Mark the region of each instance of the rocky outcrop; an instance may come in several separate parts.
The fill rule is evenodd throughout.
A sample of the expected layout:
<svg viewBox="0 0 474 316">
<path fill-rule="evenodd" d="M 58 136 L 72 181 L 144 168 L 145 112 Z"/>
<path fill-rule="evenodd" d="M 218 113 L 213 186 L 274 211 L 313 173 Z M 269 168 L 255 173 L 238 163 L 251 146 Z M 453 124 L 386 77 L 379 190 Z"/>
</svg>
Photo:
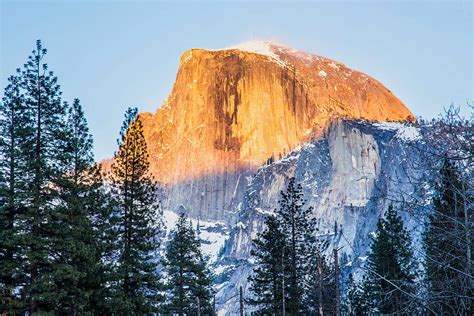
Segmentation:
<svg viewBox="0 0 474 316">
<path fill-rule="evenodd" d="M 149 151 L 151 170 L 156 179 L 167 187 L 168 193 L 164 204 L 173 209 L 182 206 L 193 215 L 209 219 L 226 219 L 232 211 L 231 206 L 243 193 L 249 175 L 268 160 L 278 160 L 297 147 L 323 134 L 331 120 L 340 117 L 373 121 L 396 121 L 413 120 L 412 114 L 391 92 L 375 79 L 332 60 L 267 42 L 251 42 L 240 46 L 222 50 L 191 49 L 183 54 L 174 87 L 166 101 L 155 114 L 145 113 L 140 114 Z"/>
<path fill-rule="evenodd" d="M 237 224 L 233 226 L 225 246 L 224 252 L 216 264 L 219 268 L 217 302 L 222 315 L 237 315 L 238 302 L 232 299 L 238 292 L 238 287 L 242 285 L 248 294 L 247 279 L 253 268 L 253 262 L 251 254 L 252 241 L 264 228 L 265 217 L 277 210 L 281 190 L 285 189 L 290 177 L 294 177 L 302 186 L 307 207 L 313 207 L 313 214 L 316 218 L 319 238 L 328 241 L 327 253 L 330 258 L 332 249 L 339 248 L 341 256 L 341 266 L 348 274 L 352 264 L 357 265 L 364 261 L 370 240 L 370 235 L 375 231 L 378 219 L 390 203 L 396 203 L 403 200 L 409 191 L 412 197 L 426 196 L 429 186 L 422 188 L 415 188 L 421 181 L 410 182 L 406 179 L 421 179 L 423 173 L 416 169 L 416 160 L 419 152 L 414 148 L 421 145 L 421 130 L 411 125 L 405 125 L 398 123 L 384 123 L 380 124 L 361 121 L 336 120 L 332 122 L 327 132 L 322 136 L 294 150 L 282 159 L 258 169 L 246 189 L 237 207 L 238 215 Z M 415 240 L 420 228 L 419 223 L 406 223 Z M 401 211 L 402 216 L 407 214 Z"/>
<path fill-rule="evenodd" d="M 331 247 L 343 247 L 341 262 L 362 260 L 369 242 L 368 236 L 375 228 L 377 220 L 389 202 L 385 197 L 400 188 L 413 193 L 412 188 L 402 188 L 395 179 L 400 173 L 402 178 L 411 170 L 401 157 L 410 157 L 410 142 L 418 141 L 420 136 L 418 128 L 402 121 L 414 121 L 413 116 L 403 103 L 378 81 L 333 60 L 268 42 L 252 42 L 222 50 L 191 49 L 183 54 L 174 86 L 166 101 L 155 113 L 140 113 L 148 148 L 151 172 L 164 188 L 160 191 L 167 234 L 176 220 L 177 213 L 186 212 L 193 220 L 193 225 L 200 225 L 202 244 L 216 275 L 216 302 L 220 315 L 237 315 L 238 303 L 235 298 L 239 286 L 247 287 L 247 277 L 252 270 L 251 241 L 263 229 L 265 217 L 277 208 L 280 192 L 293 175 L 302 186 L 308 205 L 313 207 L 321 238 L 326 238 Z"/>
</svg>

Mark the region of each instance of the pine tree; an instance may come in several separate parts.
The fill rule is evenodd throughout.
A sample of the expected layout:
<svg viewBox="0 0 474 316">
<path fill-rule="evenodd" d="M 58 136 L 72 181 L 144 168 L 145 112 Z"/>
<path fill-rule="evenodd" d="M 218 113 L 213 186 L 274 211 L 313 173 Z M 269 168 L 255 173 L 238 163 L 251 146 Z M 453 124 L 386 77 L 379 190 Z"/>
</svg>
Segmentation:
<svg viewBox="0 0 474 316">
<path fill-rule="evenodd" d="M 456 166 L 446 158 L 440 172 L 440 180 L 436 187 L 437 195 L 433 202 L 433 210 L 429 216 L 429 222 L 424 237 L 426 256 L 425 260 L 426 280 L 428 284 L 428 301 L 431 309 L 440 312 L 440 314 L 467 315 L 472 308 L 472 299 L 474 295 L 472 284 L 472 269 L 469 265 L 471 259 L 466 251 L 469 245 L 474 244 L 472 234 L 472 207 L 472 195 L 467 191 L 468 186 L 462 179 Z"/>
<path fill-rule="evenodd" d="M 285 252 L 285 237 L 281 230 L 280 223 L 275 216 L 268 216 L 265 220 L 265 230 L 257 235 L 257 238 L 253 242 L 253 246 L 251 254 L 256 260 L 256 266 L 249 277 L 250 289 L 252 296 L 247 302 L 256 307 L 256 314 L 261 315 L 275 315 L 282 314 L 284 304 L 282 299 L 285 292 L 290 292 L 288 283 L 285 287 L 285 275 L 289 275 L 288 262 Z"/>
<path fill-rule="evenodd" d="M 67 171 L 56 180 L 55 184 L 58 189 L 58 197 L 61 202 L 57 207 L 53 219 L 53 234 L 52 247 L 54 270 L 55 300 L 54 309 L 55 313 L 72 315 L 92 313 L 93 309 L 91 302 L 93 295 L 97 295 L 98 282 L 101 278 L 100 271 L 101 260 L 98 245 L 98 237 L 94 231 L 94 218 L 90 215 L 100 214 L 109 207 L 105 196 L 100 193 L 102 182 L 98 169 L 94 164 L 92 149 L 93 143 L 79 99 L 75 99 L 72 105 L 68 107 L 67 126 L 66 133 L 62 147 L 57 149 L 63 152 L 62 161 Z"/>
<path fill-rule="evenodd" d="M 24 180 L 23 173 L 25 169 L 26 160 L 20 149 L 24 138 L 25 106 L 24 97 L 21 90 L 21 83 L 20 70 L 17 70 L 17 74 L 10 77 L 0 105 L 0 263 L 0 314 L 5 312 L 13 313 L 20 308 L 19 296 L 14 295 L 13 288 L 23 282 L 24 274 L 19 268 L 21 264 L 18 224 L 18 214 L 22 210 L 21 195 L 29 185 Z"/>
<path fill-rule="evenodd" d="M 312 207 L 304 207 L 305 202 L 303 196 L 301 185 L 295 183 L 295 178 L 290 178 L 286 191 L 282 191 L 277 212 L 277 217 L 280 222 L 282 232 L 286 238 L 286 254 L 289 264 L 288 287 L 287 310 L 290 315 L 295 315 L 306 311 L 306 309 L 311 307 L 304 303 L 308 300 L 304 293 L 308 293 L 308 278 L 310 275 L 311 260 L 319 255 L 315 239 L 316 225 L 312 213 Z"/>
<path fill-rule="evenodd" d="M 159 245 L 154 239 L 157 233 L 157 216 L 159 211 L 157 197 L 155 192 L 156 188 L 149 172 L 148 154 L 141 121 L 137 117 L 137 108 L 127 110 L 119 139 L 119 149 L 114 158 L 114 162 L 112 166 L 112 178 L 114 190 L 119 204 L 120 216 L 117 224 L 119 228 L 119 255 L 117 283 L 120 288 L 117 292 L 118 296 L 115 301 L 120 313 L 131 314 L 141 314 L 151 312 L 157 302 L 158 281 L 156 273 L 157 263 L 153 260 Z"/>
<path fill-rule="evenodd" d="M 363 287 L 367 298 L 368 306 L 375 312 L 386 314 L 396 313 L 395 314 L 407 315 L 411 314 L 415 308 L 413 298 L 415 291 L 414 285 L 416 273 L 416 266 L 413 256 L 410 237 L 403 225 L 403 221 L 391 205 L 387 211 L 384 217 L 378 220 L 376 235 L 371 246 L 368 256 L 366 269 L 368 271 L 365 277 Z"/>
<path fill-rule="evenodd" d="M 210 272 L 206 266 L 205 261 L 200 248 L 200 241 L 192 227 L 191 223 L 183 213 L 179 218 L 175 228 L 172 232 L 172 237 L 167 247 L 166 255 L 163 261 L 167 276 L 166 293 L 167 300 L 163 305 L 163 313 L 175 313 L 181 315 L 193 315 L 197 313 L 197 305 L 199 301 L 201 313 L 205 315 L 209 315 L 213 314 L 212 305 L 212 299 L 211 276 Z"/>
<path fill-rule="evenodd" d="M 196 261 L 193 269 L 195 276 L 195 284 L 192 290 L 192 295 L 199 299 L 200 310 L 201 314 L 206 315 L 213 315 L 214 313 L 212 301 L 213 301 L 213 295 L 214 293 L 212 287 L 212 274 L 207 265 L 207 259 L 202 253 L 200 246 L 200 238 L 195 238 L 198 243 L 198 248 L 195 257 Z"/>
<path fill-rule="evenodd" d="M 22 70 L 18 69 L 16 75 L 10 77 L 0 108 L 0 223 L 0 257 L 2 261 L 0 285 L 2 293 L 13 293 L 15 297 L 8 296 L 0 307 L 0 312 L 5 311 L 23 313 L 27 310 L 31 313 L 85 314 L 92 308 L 87 305 L 88 297 L 101 298 L 98 294 L 106 288 L 105 284 L 99 284 L 97 280 L 102 280 L 105 268 L 98 269 L 104 255 L 96 250 L 108 246 L 110 238 L 104 234 L 104 227 L 109 227 L 110 207 L 105 207 L 108 203 L 102 188 L 100 170 L 93 166 L 92 143 L 78 99 L 70 108 L 69 117 L 65 111 L 67 105 L 61 102 L 61 94 L 57 79 L 43 62 L 46 52 L 38 40 L 35 49 Z"/>
<path fill-rule="evenodd" d="M 362 316 L 368 314 L 368 308 L 365 304 L 366 300 L 365 299 L 363 290 L 360 284 L 354 280 L 353 274 L 350 272 L 348 280 L 347 303 L 347 314 L 355 316 Z"/>
<path fill-rule="evenodd" d="M 253 296 L 248 302 L 256 305 L 263 314 L 272 312 L 281 313 L 284 305 L 285 313 L 291 315 L 304 314 L 312 314 L 324 311 L 333 312 L 335 284 L 331 277 L 331 269 L 323 253 L 325 243 L 319 240 L 316 235 L 317 230 L 311 207 L 305 208 L 301 185 L 296 184 L 294 178 L 290 178 L 287 188 L 282 192 L 275 218 L 267 218 L 267 227 L 254 242 L 253 252 L 257 260 L 257 266 L 249 279 Z"/>
<path fill-rule="evenodd" d="M 38 39 L 35 49 L 24 66 L 21 85 L 25 96 L 24 142 L 22 142 L 20 150 L 27 159 L 25 169 L 23 173 L 24 181 L 28 181 L 30 186 L 22 195 L 22 206 L 25 212 L 20 212 L 18 227 L 22 232 L 20 245 L 22 250 L 23 261 L 22 270 L 28 274 L 28 279 L 24 285 L 22 295 L 27 303 L 30 314 L 35 312 L 50 311 L 54 303 L 55 296 L 54 289 L 50 287 L 50 282 L 54 269 L 52 261 L 53 257 L 51 251 L 53 231 L 52 219 L 55 215 L 55 199 L 57 195 L 56 187 L 52 185 L 58 177 L 66 171 L 61 164 L 62 151 L 58 150 L 65 136 L 65 108 L 61 101 L 60 87 L 57 83 L 57 79 L 43 61 L 47 51 Z"/>
<path fill-rule="evenodd" d="M 99 165 L 95 165 L 89 170 L 90 182 L 88 196 L 89 209 L 88 214 L 92 226 L 95 249 L 95 257 L 94 268 L 89 272 L 93 272 L 88 279 L 87 285 L 91 290 L 89 302 L 90 308 L 95 315 L 111 315 L 115 310 L 114 297 L 116 297 L 114 289 L 114 284 L 116 284 L 117 275 L 115 272 L 115 263 L 119 247 L 119 232 L 116 228 L 120 218 L 116 211 L 118 209 L 117 202 L 104 183 L 104 176 Z"/>
<path fill-rule="evenodd" d="M 311 257 L 308 278 L 305 296 L 305 300 L 306 312 L 316 315 L 330 315 L 334 313 L 335 305 L 336 305 L 335 294 L 334 266 L 330 264 L 323 252 L 323 245 L 315 244 L 310 252 L 315 255 Z"/>
</svg>

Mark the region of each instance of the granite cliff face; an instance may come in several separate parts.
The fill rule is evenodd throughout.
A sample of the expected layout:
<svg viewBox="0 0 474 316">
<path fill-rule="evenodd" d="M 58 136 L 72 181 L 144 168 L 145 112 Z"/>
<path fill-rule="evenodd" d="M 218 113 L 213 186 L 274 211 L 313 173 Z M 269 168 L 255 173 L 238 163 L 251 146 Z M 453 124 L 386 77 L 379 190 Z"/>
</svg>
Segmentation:
<svg viewBox="0 0 474 316">
<path fill-rule="evenodd" d="M 411 193 L 424 188 L 402 187 L 408 173 L 415 173 L 403 159 L 410 156 L 413 143 L 422 143 L 421 130 L 412 124 L 414 117 L 400 100 L 375 79 L 329 59 L 268 42 L 251 42 L 221 50 L 192 49 L 183 54 L 174 87 L 166 101 L 155 113 L 140 113 L 149 152 L 151 172 L 163 187 L 160 191 L 167 234 L 163 248 L 179 213 L 185 212 L 200 229 L 203 249 L 216 276 L 216 303 L 220 315 L 238 315 L 237 289 L 242 285 L 247 292 L 247 278 L 253 267 L 251 252 L 252 240 L 264 227 L 265 216 L 272 213 L 278 205 L 280 191 L 286 187 L 289 178 L 294 176 L 303 187 L 307 205 L 313 207 L 319 230 L 331 247 L 341 247 L 343 267 L 362 261 L 379 217 L 389 204 L 388 196 L 395 196 L 399 188 Z"/>
<path fill-rule="evenodd" d="M 234 297 L 241 285 L 248 294 L 247 278 L 253 267 L 253 260 L 251 254 L 252 241 L 264 228 L 264 219 L 277 208 L 281 190 L 286 188 L 289 178 L 293 177 L 302 185 L 307 207 L 312 206 L 319 230 L 318 235 L 329 243 L 327 253 L 330 258 L 332 249 L 339 248 L 341 256 L 341 265 L 346 277 L 353 266 L 360 265 L 366 258 L 366 252 L 370 242 L 370 237 L 376 229 L 377 220 L 390 204 L 403 200 L 407 191 L 412 196 L 425 196 L 429 186 L 414 186 L 421 182 L 424 175 L 421 171 L 414 168 L 418 153 L 415 148 L 423 144 L 422 129 L 409 124 L 393 123 L 375 123 L 360 121 L 335 120 L 323 135 L 294 150 L 282 159 L 261 167 L 255 173 L 248 185 L 237 207 L 238 221 L 225 236 L 227 240 L 221 255 L 215 265 L 218 276 L 218 307 L 221 315 L 237 315 L 238 301 Z M 419 238 L 421 225 L 406 220 L 406 224 L 414 239 Z M 403 218 L 410 218 L 407 213 L 401 212 Z M 421 179 L 413 182 L 406 179 Z"/>
<path fill-rule="evenodd" d="M 371 121 L 398 121 L 413 120 L 412 114 L 389 90 L 376 80 L 335 61 L 268 42 L 249 42 L 239 46 L 221 50 L 191 49 L 183 54 L 174 87 L 166 101 L 155 114 L 145 113 L 140 114 L 150 154 L 150 168 L 156 179 L 166 187 L 165 207 L 175 210 L 184 207 L 191 215 L 208 219 L 228 219 L 235 213 L 232 206 L 243 194 L 249 177 L 265 162 L 280 159 L 295 148 L 321 135 L 327 130 L 329 122 L 335 118 L 360 119 Z"/>
</svg>

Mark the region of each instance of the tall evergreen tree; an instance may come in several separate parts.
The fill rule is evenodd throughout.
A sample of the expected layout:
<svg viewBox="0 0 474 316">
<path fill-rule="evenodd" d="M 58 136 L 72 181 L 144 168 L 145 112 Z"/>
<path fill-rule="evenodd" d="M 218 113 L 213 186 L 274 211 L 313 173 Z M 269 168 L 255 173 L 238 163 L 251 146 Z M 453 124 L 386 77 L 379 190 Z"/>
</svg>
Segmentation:
<svg viewBox="0 0 474 316">
<path fill-rule="evenodd" d="M 116 310 L 114 299 L 117 295 L 114 286 L 116 284 L 117 276 L 115 272 L 115 264 L 119 250 L 119 243 L 116 242 L 120 235 L 117 227 L 120 217 L 116 210 L 118 209 L 116 200 L 104 182 L 104 176 L 99 165 L 94 165 L 88 172 L 89 182 L 89 188 L 87 198 L 88 214 L 93 232 L 92 231 L 95 249 L 94 253 L 95 257 L 93 268 L 89 270 L 91 273 L 87 278 L 87 287 L 91 290 L 89 300 L 90 308 L 95 315 L 110 315 Z"/>
<path fill-rule="evenodd" d="M 202 315 L 209 315 L 213 314 L 212 305 L 212 299 L 211 276 L 210 272 L 206 266 L 205 261 L 200 248 L 200 241 L 192 227 L 191 223 L 183 213 L 179 218 L 175 228 L 172 232 L 172 237 L 167 247 L 166 255 L 163 261 L 167 275 L 166 294 L 167 299 L 163 305 L 163 312 L 184 315 L 195 315 L 199 304 Z"/>
<path fill-rule="evenodd" d="M 149 172 L 148 154 L 141 121 L 137 117 L 137 108 L 130 109 L 126 112 L 119 139 L 119 149 L 114 158 L 114 162 L 112 166 L 112 182 L 119 205 L 120 214 L 118 222 L 119 232 L 119 256 L 117 281 L 120 289 L 117 293 L 116 305 L 120 313 L 131 314 L 141 314 L 151 312 L 156 304 L 157 297 L 158 283 L 156 272 L 157 264 L 154 260 L 155 253 L 158 248 L 158 244 L 154 239 L 157 233 L 157 214 L 159 210 L 155 186 Z"/>
<path fill-rule="evenodd" d="M 98 282 L 101 278 L 100 271 L 102 261 L 100 257 L 98 236 L 94 230 L 94 214 L 101 214 L 108 209 L 107 199 L 100 191 L 102 187 L 102 180 L 98 169 L 94 164 L 92 149 L 93 143 L 79 99 L 75 99 L 72 105 L 68 107 L 66 136 L 59 150 L 63 153 L 62 162 L 68 170 L 56 180 L 55 184 L 58 189 L 58 197 L 61 202 L 57 206 L 53 218 L 53 229 L 52 252 L 54 273 L 55 299 L 54 309 L 56 313 L 72 315 L 93 313 L 94 309 L 92 305 L 93 295 L 97 295 Z"/>
<path fill-rule="evenodd" d="M 411 242 L 409 235 L 403 225 L 403 221 L 391 205 L 382 219 L 378 220 L 376 235 L 371 246 L 368 256 L 367 263 L 367 273 L 364 280 L 364 290 L 367 297 L 368 306 L 375 312 L 385 314 L 411 315 L 414 311 L 415 305 L 413 298 L 415 294 L 415 288 L 416 264 L 413 258 Z"/>
<path fill-rule="evenodd" d="M 446 159 L 440 171 L 440 178 L 436 188 L 437 195 L 433 201 L 433 210 L 429 216 L 429 222 L 424 237 L 426 256 L 425 261 L 426 279 L 428 283 L 428 301 L 432 310 L 438 311 L 442 314 L 459 315 L 466 315 L 472 312 L 474 293 L 472 286 L 472 266 L 470 255 L 466 250 L 474 243 L 473 237 L 472 196 L 468 190 L 468 184 L 463 181 L 455 164 Z"/>
<path fill-rule="evenodd" d="M 309 251 L 310 253 L 314 254 L 310 260 L 310 265 L 305 296 L 305 300 L 306 312 L 315 315 L 330 315 L 334 313 L 336 302 L 335 297 L 336 292 L 334 274 L 334 266 L 330 264 L 323 251 L 323 245 L 315 243 Z"/>
<path fill-rule="evenodd" d="M 324 311 L 333 311 L 335 284 L 332 280 L 330 267 L 323 253 L 325 243 L 318 240 L 316 235 L 317 230 L 311 207 L 305 207 L 301 185 L 297 184 L 294 178 L 290 178 L 286 191 L 282 191 L 278 209 L 275 217 L 267 217 L 266 222 L 267 227 L 253 242 L 253 254 L 257 260 L 257 266 L 249 279 L 253 296 L 248 302 L 257 306 L 260 313 L 282 313 L 284 308 L 285 313 L 291 315 L 304 314 L 312 314 Z"/>
<path fill-rule="evenodd" d="M 307 299 L 304 294 L 308 292 L 308 278 L 311 271 L 311 261 L 315 256 L 320 255 L 317 251 L 315 236 L 316 226 L 312 212 L 312 207 L 304 207 L 305 202 L 303 196 L 301 185 L 296 183 L 294 178 L 290 178 L 286 191 L 281 191 L 281 198 L 279 202 L 279 208 L 276 213 L 277 217 L 280 222 L 282 232 L 286 238 L 286 254 L 289 265 L 288 283 L 289 287 L 287 303 L 288 313 L 294 315 L 304 312 L 308 306 L 304 303 Z"/>
<path fill-rule="evenodd" d="M 46 50 L 38 39 L 36 48 L 29 57 L 22 72 L 22 88 L 24 92 L 26 109 L 24 122 L 25 140 L 21 145 L 21 150 L 27 159 L 25 171 L 22 177 L 31 184 L 22 196 L 22 206 L 25 210 L 20 213 L 18 227 L 22 232 L 20 245 L 22 249 L 23 263 L 22 269 L 27 273 L 29 278 L 23 287 L 23 296 L 28 304 L 29 313 L 32 313 L 51 310 L 54 303 L 54 290 L 50 286 L 51 277 L 53 273 L 51 250 L 53 232 L 52 221 L 57 195 L 56 187 L 52 185 L 59 176 L 66 171 L 61 163 L 62 152 L 58 149 L 65 136 L 65 108 L 61 101 L 61 94 L 57 79 L 43 60 L 46 54 Z"/>
<path fill-rule="evenodd" d="M 283 314 L 284 303 L 283 300 L 284 292 L 289 293 L 289 283 L 284 282 L 288 279 L 289 271 L 288 259 L 285 253 L 286 244 L 285 243 L 286 239 L 281 230 L 280 223 L 275 216 L 268 216 L 265 220 L 265 230 L 257 235 L 257 238 L 253 242 L 253 246 L 251 254 L 256 260 L 256 266 L 249 277 L 250 289 L 252 295 L 248 302 L 256 307 L 256 314 L 261 315 L 274 315 Z"/>
<path fill-rule="evenodd" d="M 20 70 L 18 69 L 17 74 L 10 77 L 0 105 L 0 263 L 0 314 L 4 312 L 13 313 L 19 308 L 19 297 L 14 294 L 13 290 L 16 285 L 22 283 L 24 275 L 20 269 L 21 262 L 18 225 L 18 215 L 22 208 L 22 195 L 28 186 L 23 176 L 27 159 L 20 149 L 25 139 L 25 106 L 24 97 L 21 90 L 21 83 Z"/>
</svg>

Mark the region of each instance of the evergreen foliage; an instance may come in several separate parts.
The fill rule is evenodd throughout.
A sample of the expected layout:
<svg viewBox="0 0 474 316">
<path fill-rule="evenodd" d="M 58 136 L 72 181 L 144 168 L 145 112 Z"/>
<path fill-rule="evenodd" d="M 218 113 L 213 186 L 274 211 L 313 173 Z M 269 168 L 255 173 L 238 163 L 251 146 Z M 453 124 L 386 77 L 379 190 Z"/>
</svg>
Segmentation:
<svg viewBox="0 0 474 316">
<path fill-rule="evenodd" d="M 102 263 L 97 236 L 95 230 L 99 227 L 94 224 L 94 219 L 91 215 L 106 212 L 109 207 L 106 196 L 101 193 L 102 183 L 102 178 L 97 167 L 95 166 L 92 151 L 92 138 L 89 132 L 86 120 L 79 100 L 75 99 L 71 106 L 67 106 L 68 112 L 66 124 L 66 137 L 60 149 L 63 153 L 62 162 L 66 167 L 67 172 L 63 173 L 55 183 L 58 189 L 58 197 L 61 202 L 57 205 L 53 218 L 53 230 L 52 253 L 55 272 L 52 279 L 55 286 L 55 302 L 53 306 L 56 313 L 72 315 L 93 313 L 94 309 L 92 302 L 101 278 L 100 272 Z"/>
<path fill-rule="evenodd" d="M 256 307 L 256 314 L 261 315 L 273 315 L 282 314 L 283 308 L 283 301 L 282 299 L 284 292 L 289 292 L 289 283 L 285 284 L 285 280 L 289 274 L 289 269 L 287 257 L 285 254 L 285 237 L 281 230 L 280 223 L 275 216 L 268 216 L 265 221 L 265 230 L 258 234 L 257 238 L 253 241 L 253 247 L 251 254 L 255 257 L 255 261 L 256 266 L 249 278 L 250 288 L 252 295 L 248 302 Z"/>
<path fill-rule="evenodd" d="M 211 286 L 212 282 L 212 276 L 206 265 L 205 261 L 200 248 L 200 241 L 192 227 L 191 223 L 183 213 L 179 218 L 175 228 L 172 232 L 172 237 L 167 247 L 166 255 L 163 261 L 167 276 L 166 293 L 167 298 L 163 305 L 163 312 L 182 315 L 196 315 L 199 302 L 201 315 L 210 315 L 214 314 L 212 303 L 213 291 Z"/>
<path fill-rule="evenodd" d="M 13 313 L 21 306 L 18 295 L 13 294 L 15 285 L 24 282 L 25 274 L 20 268 L 21 264 L 19 232 L 17 223 L 19 212 L 23 211 L 22 204 L 22 195 L 29 187 L 23 175 L 26 170 L 27 159 L 21 151 L 22 145 L 25 140 L 25 107 L 24 96 L 21 89 L 21 74 L 19 68 L 16 74 L 8 78 L 8 84 L 5 89 L 0 108 L 0 263 L 0 314 L 4 312 Z"/>
<path fill-rule="evenodd" d="M 92 153 L 92 142 L 79 100 L 75 100 L 71 106 L 61 101 L 61 92 L 56 78 L 43 61 L 47 52 L 38 40 L 36 48 L 29 57 L 27 63 L 10 78 L 0 105 L 0 296 L 0 313 L 59 314 L 81 315 L 109 313 L 110 307 L 104 294 L 108 288 L 105 280 L 111 259 L 110 240 L 113 240 L 113 218 L 111 214 L 112 198 L 104 189 L 100 169 L 94 165 Z"/>
<path fill-rule="evenodd" d="M 152 312 L 158 302 L 159 281 L 156 274 L 157 264 L 154 258 L 159 245 L 155 238 L 158 229 L 157 214 L 159 209 L 155 185 L 149 173 L 148 154 L 141 121 L 137 117 L 137 108 L 129 108 L 126 113 L 118 141 L 119 149 L 115 156 L 114 162 L 112 166 L 112 178 L 114 193 L 117 199 L 120 213 L 117 220 L 118 234 L 118 267 L 115 285 L 117 289 L 114 301 L 119 313 L 130 314 L 135 313 L 140 314 Z"/>
<path fill-rule="evenodd" d="M 265 223 L 267 227 L 253 242 L 253 252 L 257 260 L 253 275 L 248 278 L 251 285 L 252 297 L 249 302 L 257 307 L 260 313 L 281 313 L 285 306 L 285 313 L 290 315 L 305 314 L 314 314 L 322 312 L 334 312 L 335 285 L 328 262 L 323 253 L 325 244 L 315 236 L 317 231 L 311 207 L 305 208 L 301 185 L 295 183 L 295 178 L 290 178 L 287 188 L 281 192 L 280 206 L 275 217 L 268 217 Z"/>
<path fill-rule="evenodd" d="M 316 255 L 311 256 L 310 267 L 308 277 L 308 284 L 305 297 L 306 312 L 309 314 L 318 315 L 330 315 L 334 313 L 336 303 L 335 296 L 336 290 L 335 288 L 334 269 L 333 265 L 330 265 L 328 259 L 323 252 L 322 245 L 316 245 L 320 246 L 314 250 L 314 244 L 313 246 L 313 250 L 309 250 Z"/>
<path fill-rule="evenodd" d="M 312 207 L 304 207 L 305 202 L 300 184 L 296 184 L 295 180 L 292 176 L 289 181 L 286 191 L 281 191 L 281 198 L 279 202 L 279 208 L 276 213 L 281 225 L 281 230 L 285 237 L 285 247 L 289 268 L 289 272 L 287 281 L 289 288 L 285 298 L 288 314 L 295 315 L 313 307 L 308 305 L 308 298 L 306 295 L 309 291 L 310 286 L 308 280 L 311 274 L 311 265 L 313 261 L 319 254 L 317 243 L 315 239 L 316 225 L 312 212 Z"/>
<path fill-rule="evenodd" d="M 354 276 L 351 272 L 348 279 L 347 303 L 347 314 L 355 316 L 360 316 L 367 315 L 369 309 L 366 305 L 365 293 L 364 293 L 360 283 L 354 280 Z"/>
<path fill-rule="evenodd" d="M 22 251 L 23 271 L 27 272 L 28 278 L 24 284 L 22 296 L 24 296 L 30 313 L 49 311 L 54 307 L 56 297 L 55 288 L 51 286 L 50 282 L 55 272 L 52 253 L 53 220 L 58 191 L 54 184 L 59 176 L 67 171 L 61 161 L 63 153 L 59 149 L 64 141 L 66 116 L 65 107 L 61 100 L 61 92 L 55 76 L 43 61 L 47 51 L 42 46 L 41 42 L 37 41 L 36 48 L 29 57 L 22 71 L 22 87 L 25 97 L 25 137 L 20 149 L 26 160 L 26 169 L 22 176 L 31 185 L 22 195 L 22 207 L 25 212 L 20 212 L 18 225 L 20 232 L 20 244 Z"/>
<path fill-rule="evenodd" d="M 367 301 L 367 305 L 373 312 L 385 314 L 390 314 L 395 313 L 405 315 L 409 315 L 413 313 L 415 309 L 413 298 L 415 294 L 416 265 L 413 256 L 410 237 L 403 225 L 403 221 L 394 208 L 390 206 L 383 218 L 378 220 L 376 235 L 371 246 L 368 256 L 366 270 L 368 271 L 365 277 L 363 286 Z"/>
<path fill-rule="evenodd" d="M 424 242 L 426 254 L 425 262 L 426 278 L 428 285 L 428 301 L 431 308 L 443 314 L 459 315 L 468 314 L 472 307 L 472 299 L 474 292 L 472 285 L 472 267 L 469 267 L 470 258 L 467 249 L 474 244 L 472 233 L 472 209 L 468 209 L 472 204 L 472 197 L 467 190 L 468 184 L 463 181 L 455 164 L 446 158 L 440 171 L 440 178 L 436 188 L 437 195 L 433 202 L 434 210 L 430 213 L 428 226 L 424 236 Z"/>
</svg>

